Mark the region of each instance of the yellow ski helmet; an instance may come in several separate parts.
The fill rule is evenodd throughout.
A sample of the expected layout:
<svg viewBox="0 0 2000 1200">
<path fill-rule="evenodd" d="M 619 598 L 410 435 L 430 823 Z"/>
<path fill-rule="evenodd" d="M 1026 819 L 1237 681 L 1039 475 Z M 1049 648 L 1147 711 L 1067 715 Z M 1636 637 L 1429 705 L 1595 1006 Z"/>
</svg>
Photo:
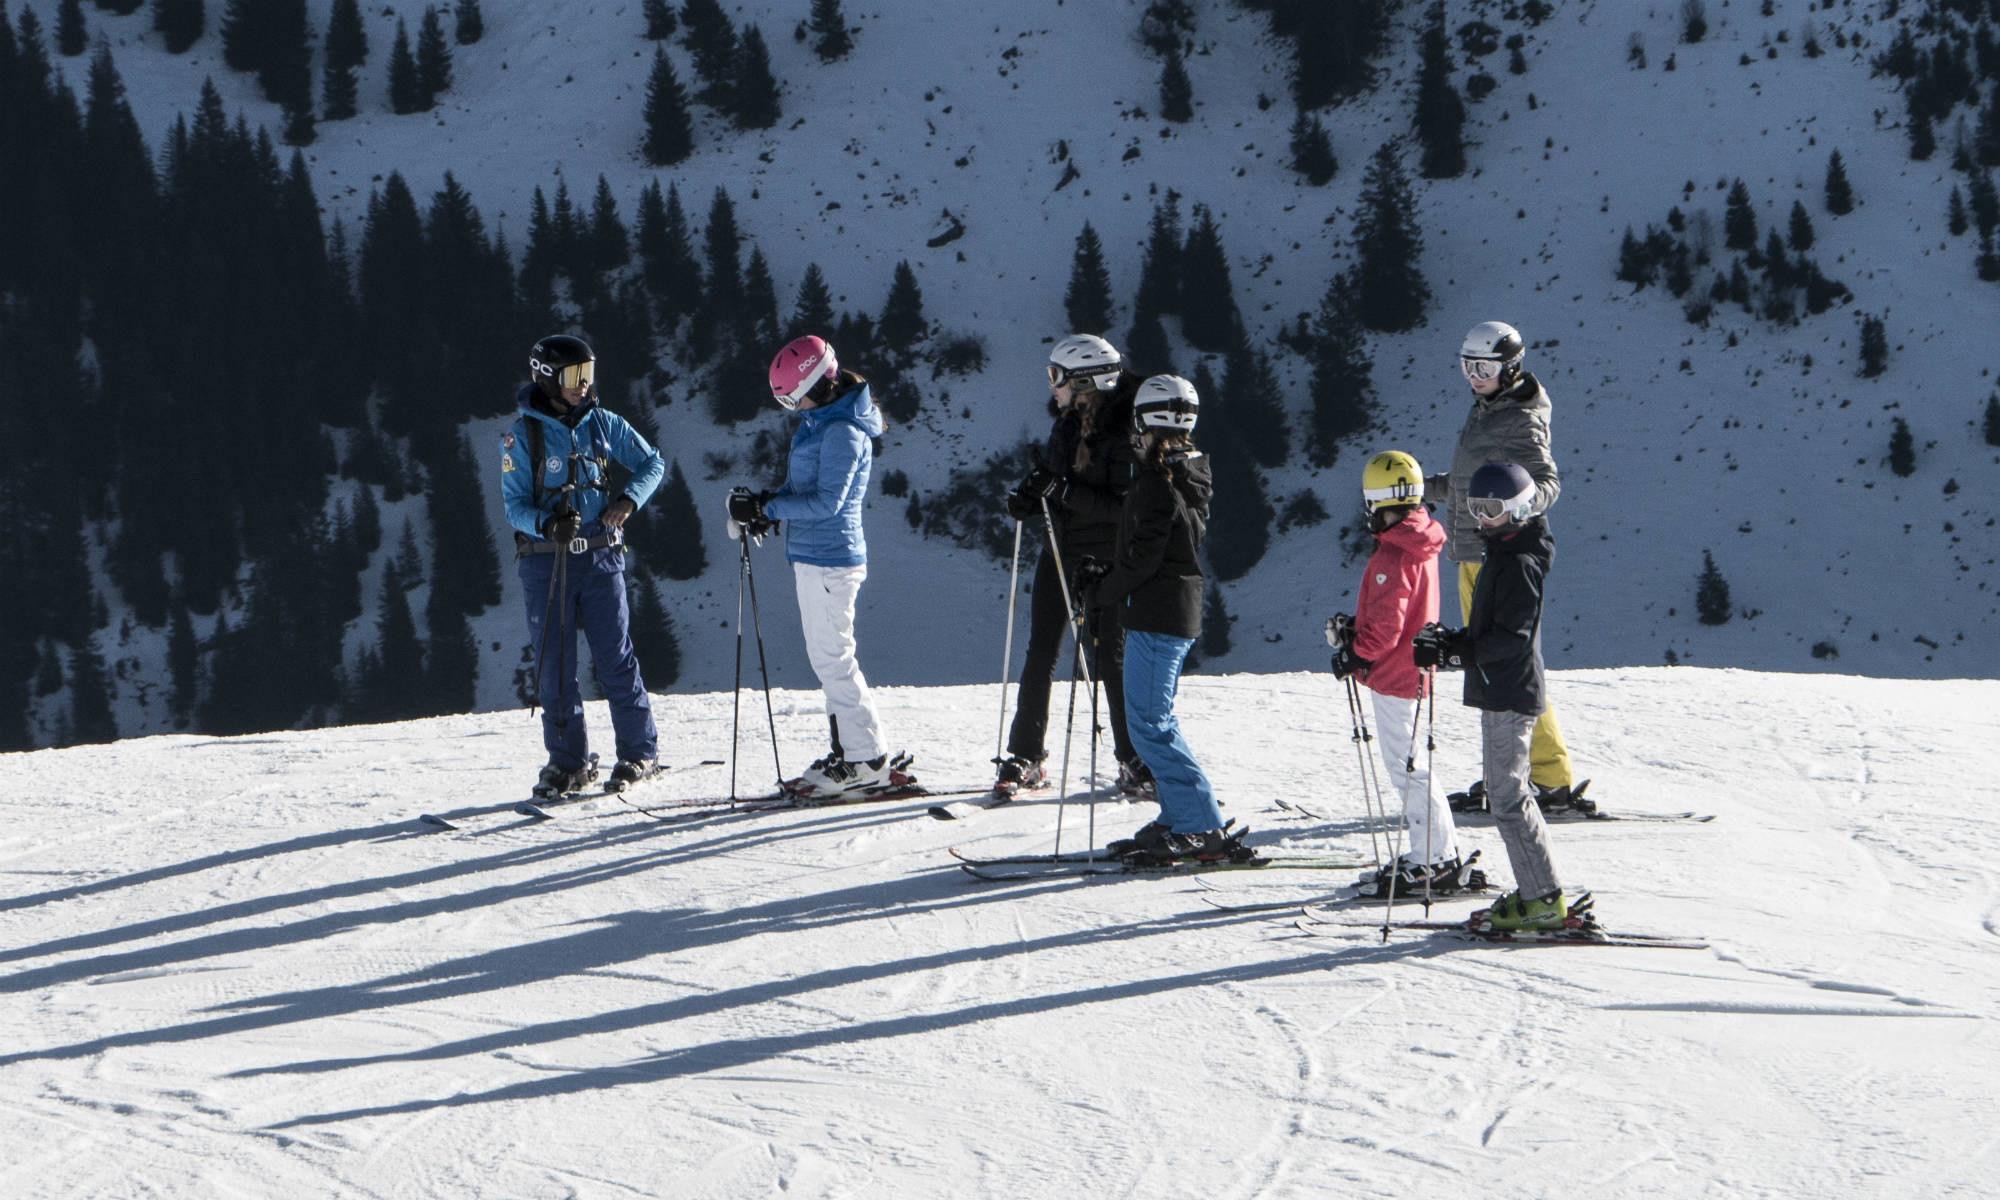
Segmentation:
<svg viewBox="0 0 2000 1200">
<path fill-rule="evenodd" d="M 1378 453 L 1366 463 L 1363 473 L 1363 491 L 1364 509 L 1370 516 L 1384 509 L 1420 505 L 1424 498 L 1424 477 L 1420 464 L 1410 455 L 1402 451 L 1390 450 Z"/>
</svg>

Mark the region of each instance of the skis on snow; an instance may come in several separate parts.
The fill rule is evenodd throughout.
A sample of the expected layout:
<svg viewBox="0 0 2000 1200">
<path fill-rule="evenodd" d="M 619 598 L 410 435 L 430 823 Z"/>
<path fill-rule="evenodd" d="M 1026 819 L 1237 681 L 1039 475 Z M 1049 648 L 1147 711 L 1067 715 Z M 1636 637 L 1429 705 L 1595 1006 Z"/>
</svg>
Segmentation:
<svg viewBox="0 0 2000 1200">
<path fill-rule="evenodd" d="M 1423 932 L 1431 936 L 1502 945 L 1614 946 L 1696 950 L 1710 948 L 1706 940 L 1689 936 L 1604 928 L 1589 911 L 1588 892 L 1578 898 L 1582 916 L 1574 912 L 1563 928 L 1544 930 L 1489 930 L 1477 928 L 1468 921 L 1409 920 L 1388 922 L 1387 928 Z M 1386 926 L 1380 921 L 1340 920 L 1323 905 L 1308 904 L 1302 908 L 1294 927 L 1313 936 L 1357 937 L 1365 931 L 1382 932 Z"/>
</svg>

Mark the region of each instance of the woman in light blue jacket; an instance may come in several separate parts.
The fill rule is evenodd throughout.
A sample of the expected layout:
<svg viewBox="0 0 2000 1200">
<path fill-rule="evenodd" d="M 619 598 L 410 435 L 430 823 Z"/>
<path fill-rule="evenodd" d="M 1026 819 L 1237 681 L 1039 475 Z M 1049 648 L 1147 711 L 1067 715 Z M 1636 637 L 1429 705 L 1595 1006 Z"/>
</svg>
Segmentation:
<svg viewBox="0 0 2000 1200">
<path fill-rule="evenodd" d="M 826 797 L 876 790 L 899 783 L 872 694 L 857 659 L 854 625 L 858 591 L 868 572 L 862 512 L 873 460 L 873 442 L 886 427 L 862 377 L 839 369 L 834 349 L 818 336 L 806 336 L 789 343 L 772 361 L 768 376 L 776 402 L 802 415 L 791 445 L 786 479 L 777 492 L 755 496 L 740 488 L 730 497 L 730 517 L 753 533 L 782 521 L 788 557 L 793 566 L 808 656 L 825 694 L 834 740 L 833 750 L 786 787 L 800 795 Z"/>
</svg>

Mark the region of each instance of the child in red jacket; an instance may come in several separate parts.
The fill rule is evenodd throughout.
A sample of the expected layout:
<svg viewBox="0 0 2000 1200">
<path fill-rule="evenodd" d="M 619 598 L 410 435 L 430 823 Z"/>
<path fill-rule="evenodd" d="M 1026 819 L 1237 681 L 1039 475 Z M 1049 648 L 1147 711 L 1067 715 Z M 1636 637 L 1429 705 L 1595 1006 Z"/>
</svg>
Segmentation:
<svg viewBox="0 0 2000 1200">
<path fill-rule="evenodd" d="M 1370 459 L 1363 472 L 1363 505 L 1377 546 L 1366 565 L 1354 616 L 1340 639 L 1333 665 L 1337 678 L 1356 674 L 1372 695 L 1376 737 L 1384 761 L 1390 793 L 1400 796 L 1408 839 L 1395 864 L 1364 875 L 1359 889 L 1365 894 L 1380 894 L 1394 873 L 1396 894 L 1451 892 L 1475 885 L 1469 859 L 1460 860 L 1450 806 L 1431 785 L 1429 765 L 1412 754 L 1419 702 L 1431 679 L 1413 662 L 1412 639 L 1425 625 L 1435 621 L 1439 610 L 1438 556 L 1446 535 L 1423 504 L 1423 470 L 1409 454 L 1387 450 Z M 1340 628 L 1342 617 L 1329 624 Z"/>
</svg>

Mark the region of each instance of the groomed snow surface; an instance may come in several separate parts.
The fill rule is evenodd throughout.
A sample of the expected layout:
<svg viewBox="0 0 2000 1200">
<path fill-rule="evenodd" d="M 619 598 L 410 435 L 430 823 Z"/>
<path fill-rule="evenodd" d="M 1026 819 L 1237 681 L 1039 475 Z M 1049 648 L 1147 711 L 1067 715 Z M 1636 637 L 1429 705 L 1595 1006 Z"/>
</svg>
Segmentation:
<svg viewBox="0 0 2000 1200">
<path fill-rule="evenodd" d="M 575 803 L 537 824 L 512 813 L 542 757 L 535 724 L 523 711 L 230 739 L 171 736 L 2 757 L 0 1193 L 10 1197 L 694 1197 L 1189 1196 L 1933 1197 L 1991 1195 L 2000 919 L 2000 756 L 1991 732 L 2000 684 L 1660 669 L 1560 672 L 1553 686 L 1574 754 L 1607 809 L 1714 812 L 1712 824 L 1601 823 L 1553 828 L 1559 867 L 1614 927 L 1704 935 L 1711 950 L 1485 946 L 1409 933 L 1308 937 L 1286 912 L 1226 912 L 1207 903 L 1311 899 L 1345 877 L 1294 871 L 996 885 L 967 878 L 944 851 L 1025 852 L 1084 847 L 1088 807 L 1036 800 L 950 824 L 926 816 L 926 800 L 661 822 L 615 798 Z M 1371 854 L 1345 700 L 1325 673 L 1188 678 L 1181 717 L 1233 816 L 1265 847 Z M 998 688 L 883 689 L 884 716 L 934 785 L 982 783 L 998 722 Z M 685 765 L 730 754 L 729 694 L 656 696 L 668 759 Z M 816 693 L 776 694 L 786 770 L 820 752 L 825 730 Z M 1476 774 L 1470 713 L 1449 701 L 1437 709 L 1439 779 L 1457 787 Z M 743 692 L 743 793 L 767 787 L 772 763 L 759 696 Z M 645 786 L 636 804 L 728 792 L 728 767 L 693 765 Z M 1151 806 L 1098 805 L 1099 842 L 1149 820 Z M 1468 825 L 1465 836 L 1504 877 L 1504 855 L 1490 825 Z M 424 832 L 422 812 L 458 814 L 458 832 Z"/>
</svg>

